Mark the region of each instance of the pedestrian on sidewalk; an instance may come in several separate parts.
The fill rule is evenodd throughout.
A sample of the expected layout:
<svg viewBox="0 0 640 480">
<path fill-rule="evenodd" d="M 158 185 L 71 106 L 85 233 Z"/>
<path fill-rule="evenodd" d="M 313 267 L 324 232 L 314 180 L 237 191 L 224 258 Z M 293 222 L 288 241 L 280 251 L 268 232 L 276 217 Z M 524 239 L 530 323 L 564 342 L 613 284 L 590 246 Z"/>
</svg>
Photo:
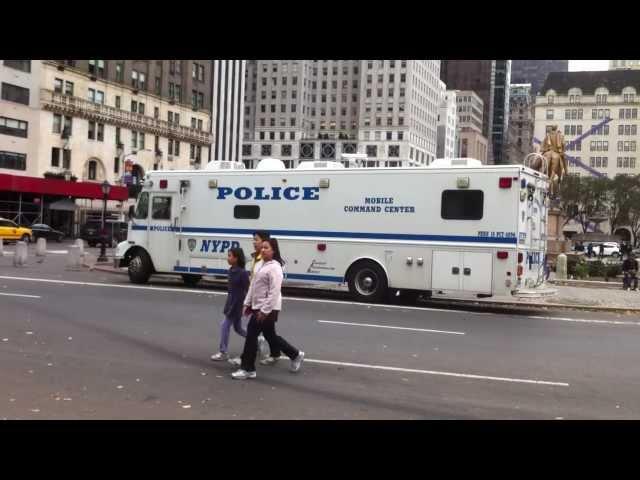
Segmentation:
<svg viewBox="0 0 640 480">
<path fill-rule="evenodd" d="M 251 265 L 249 277 L 250 279 L 250 284 L 253 281 L 255 272 L 260 269 L 263 262 L 261 252 L 263 243 L 270 238 L 270 234 L 265 231 L 257 231 L 253 233 L 253 241 L 254 251 L 251 255 Z M 269 357 L 267 349 L 267 342 L 262 333 L 258 337 L 258 348 L 261 358 L 261 362 L 264 362 Z M 239 367 L 241 363 L 241 359 L 238 357 L 229 359 L 229 363 Z"/>
<path fill-rule="evenodd" d="M 249 287 L 249 274 L 245 269 L 245 256 L 242 248 L 234 247 L 229 250 L 227 260 L 230 267 L 228 273 L 228 293 L 223 313 L 225 317 L 220 329 L 220 341 L 218 353 L 211 356 L 211 361 L 220 361 L 228 359 L 228 345 L 231 325 L 237 334 L 246 338 L 247 332 L 242 327 L 242 323 L 243 303 Z"/>
<path fill-rule="evenodd" d="M 604 256 L 604 245 L 602 242 L 599 246 L 599 257 L 601 260 Z"/>
<path fill-rule="evenodd" d="M 630 290 L 632 281 L 634 282 L 633 290 L 637 292 L 638 286 L 638 279 L 637 275 L 639 267 L 638 262 L 633 255 L 628 255 L 624 261 L 622 267 L 624 277 L 623 280 L 623 289 Z"/>
<path fill-rule="evenodd" d="M 263 333 L 271 348 L 272 365 L 278 361 L 282 351 L 291 359 L 290 371 L 298 372 L 304 359 L 304 352 L 292 346 L 283 338 L 277 335 L 275 327 L 282 306 L 281 287 L 283 276 L 283 267 L 284 262 L 281 257 L 277 240 L 272 238 L 263 242 L 262 253 L 263 263 L 256 270 L 244 303 L 246 314 L 251 314 L 251 318 L 247 326 L 247 335 L 243 352 L 241 358 L 241 368 L 232 374 L 233 379 L 242 380 L 256 378 L 255 364 L 257 349 L 257 339 L 259 334 Z"/>
</svg>

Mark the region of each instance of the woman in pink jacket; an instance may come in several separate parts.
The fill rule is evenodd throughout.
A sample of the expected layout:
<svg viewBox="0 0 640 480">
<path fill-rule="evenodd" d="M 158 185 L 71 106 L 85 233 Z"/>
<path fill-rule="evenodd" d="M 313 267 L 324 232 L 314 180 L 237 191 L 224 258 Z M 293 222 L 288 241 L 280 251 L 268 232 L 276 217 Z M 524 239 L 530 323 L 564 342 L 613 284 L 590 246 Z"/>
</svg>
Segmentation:
<svg viewBox="0 0 640 480">
<path fill-rule="evenodd" d="M 232 374 L 232 378 L 242 380 L 256 378 L 255 364 L 258 344 L 258 335 L 262 333 L 270 345 L 276 346 L 290 358 L 291 362 L 290 371 L 298 372 L 304 359 L 304 352 L 292 346 L 283 338 L 276 334 L 275 326 L 282 303 L 281 288 L 283 277 L 282 261 L 277 240 L 272 238 L 263 243 L 262 250 L 263 263 L 257 267 L 244 303 L 246 315 L 252 314 L 247 327 L 247 334 L 241 360 L 241 368 Z"/>
</svg>

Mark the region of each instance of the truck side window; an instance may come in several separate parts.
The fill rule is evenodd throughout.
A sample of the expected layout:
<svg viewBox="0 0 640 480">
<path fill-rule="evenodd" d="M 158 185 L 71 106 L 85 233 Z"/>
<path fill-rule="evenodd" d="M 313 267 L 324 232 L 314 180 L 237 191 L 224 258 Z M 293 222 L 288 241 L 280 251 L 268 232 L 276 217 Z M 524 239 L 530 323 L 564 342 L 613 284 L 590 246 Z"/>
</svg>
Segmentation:
<svg viewBox="0 0 640 480">
<path fill-rule="evenodd" d="M 154 196 L 152 203 L 152 219 L 157 220 L 170 220 L 171 216 L 171 197 L 165 196 Z"/>
<path fill-rule="evenodd" d="M 147 192 L 142 192 L 138 198 L 136 209 L 134 214 L 134 218 L 139 219 L 147 219 L 148 215 L 149 193 Z"/>
<path fill-rule="evenodd" d="M 256 205 L 236 205 L 234 208 L 234 218 L 239 219 L 258 219 L 260 216 L 260 207 Z"/>
<path fill-rule="evenodd" d="M 483 218 L 483 211 L 484 195 L 482 190 L 444 190 L 442 193 L 441 214 L 441 218 L 449 220 L 479 220 Z"/>
</svg>

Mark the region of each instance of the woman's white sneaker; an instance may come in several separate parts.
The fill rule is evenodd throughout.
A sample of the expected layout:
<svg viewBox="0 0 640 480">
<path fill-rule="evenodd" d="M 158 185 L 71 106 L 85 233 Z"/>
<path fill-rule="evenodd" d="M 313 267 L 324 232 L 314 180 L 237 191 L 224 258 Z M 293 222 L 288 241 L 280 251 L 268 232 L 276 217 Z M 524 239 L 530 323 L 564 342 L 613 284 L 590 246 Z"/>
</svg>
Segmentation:
<svg viewBox="0 0 640 480">
<path fill-rule="evenodd" d="M 239 366 L 241 365 L 241 358 L 239 357 L 234 357 L 236 358 L 232 358 L 228 359 L 228 361 L 231 365 L 240 367 Z"/>
<path fill-rule="evenodd" d="M 299 355 L 293 360 L 291 361 L 291 365 L 290 369 L 292 373 L 293 371 L 294 373 L 299 371 L 303 362 L 305 354 L 303 351 L 299 351 Z"/>
<path fill-rule="evenodd" d="M 254 379 L 258 376 L 257 375 L 255 371 L 251 372 L 246 371 L 242 369 L 240 369 L 231 374 L 232 378 L 238 380 Z"/>
<path fill-rule="evenodd" d="M 228 359 L 228 354 L 223 352 L 219 352 L 211 356 L 211 360 L 214 361 L 223 361 Z"/>
</svg>

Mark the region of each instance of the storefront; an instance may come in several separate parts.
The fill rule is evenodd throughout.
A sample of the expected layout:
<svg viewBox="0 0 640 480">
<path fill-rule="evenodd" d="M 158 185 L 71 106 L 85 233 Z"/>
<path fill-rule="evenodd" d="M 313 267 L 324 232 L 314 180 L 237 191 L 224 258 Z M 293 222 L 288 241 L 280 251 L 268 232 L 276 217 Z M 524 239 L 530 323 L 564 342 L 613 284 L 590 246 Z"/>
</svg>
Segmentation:
<svg viewBox="0 0 640 480">
<path fill-rule="evenodd" d="M 62 231 L 67 235 L 73 237 L 77 236 L 80 226 L 90 213 L 101 212 L 103 204 L 103 196 L 100 183 L 90 182 L 77 182 L 60 179 L 30 177 L 4 174 L 0 174 L 0 217 L 8 218 L 22 225 L 30 226 L 35 223 L 44 223 Z M 123 206 L 129 196 L 127 187 L 113 185 L 111 187 L 107 205 L 109 217 L 121 216 L 123 212 Z"/>
</svg>

